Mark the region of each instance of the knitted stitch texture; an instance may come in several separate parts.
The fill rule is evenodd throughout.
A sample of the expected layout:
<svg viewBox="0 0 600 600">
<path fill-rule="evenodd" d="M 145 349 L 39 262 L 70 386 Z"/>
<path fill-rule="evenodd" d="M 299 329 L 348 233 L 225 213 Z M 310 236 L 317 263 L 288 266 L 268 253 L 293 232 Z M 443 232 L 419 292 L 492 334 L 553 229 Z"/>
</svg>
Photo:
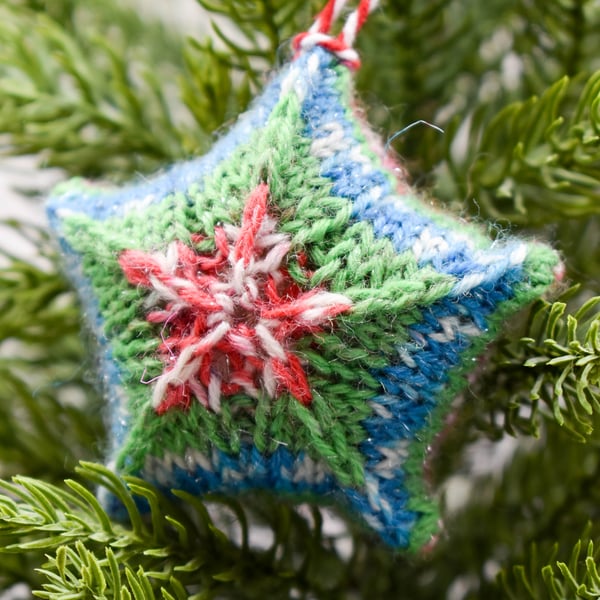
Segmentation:
<svg viewBox="0 0 600 600">
<path fill-rule="evenodd" d="M 111 434 L 110 464 L 121 473 L 140 475 L 166 491 L 176 488 L 200 495 L 210 492 L 237 494 L 254 489 L 267 489 L 284 496 L 332 503 L 354 515 L 392 547 L 418 549 L 428 542 L 438 527 L 438 514 L 422 470 L 429 448 L 475 361 L 506 318 L 540 295 L 553 283 L 559 258 L 546 246 L 514 239 L 491 242 L 477 227 L 433 209 L 414 193 L 355 112 L 350 71 L 332 54 L 317 46 L 304 51 L 276 77 L 252 107 L 206 157 L 176 166 L 149 181 L 112 191 L 77 180 L 59 186 L 48 203 L 48 216 L 64 252 L 66 269 L 78 291 L 99 344 L 100 372 L 107 400 Z M 115 513 L 119 507 L 108 497 L 103 499 Z"/>
</svg>

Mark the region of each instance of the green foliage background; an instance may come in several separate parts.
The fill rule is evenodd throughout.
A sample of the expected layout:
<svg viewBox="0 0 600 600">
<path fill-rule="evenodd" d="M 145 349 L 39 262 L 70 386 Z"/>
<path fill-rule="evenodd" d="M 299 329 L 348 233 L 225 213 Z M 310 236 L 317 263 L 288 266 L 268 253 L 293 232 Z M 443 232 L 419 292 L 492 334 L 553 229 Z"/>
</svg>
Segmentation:
<svg viewBox="0 0 600 600">
<path fill-rule="evenodd" d="M 386 137 L 423 118 L 446 129 L 444 135 L 424 126 L 412 127 L 392 142 L 419 187 L 452 210 L 488 222 L 491 236 L 508 228 L 551 241 L 563 254 L 569 288 L 555 302 L 540 301 L 498 341 L 466 392 L 455 430 L 443 446 L 435 468 L 442 502 L 460 481 L 473 491 L 459 507 L 447 506 L 445 531 L 435 549 L 414 558 L 393 554 L 349 525 L 350 547 L 343 551 L 316 508 L 295 508 L 261 496 L 240 504 L 224 498 L 192 499 L 174 506 L 141 481 L 120 482 L 101 466 L 103 443 L 102 406 L 94 391 L 91 365 L 76 300 L 59 273 L 57 255 L 44 232 L 17 222 L 9 224 L 40 249 L 34 265 L 4 252 L 0 278 L 0 471 L 5 480 L 0 498 L 0 589 L 23 581 L 41 598 L 437 598 L 591 599 L 600 597 L 600 433 L 600 56 L 597 52 L 600 4 L 593 0 L 388 0 L 372 17 L 358 41 L 363 63 L 356 83 L 372 124 Z M 210 18 L 215 17 L 213 41 L 185 37 L 116 0 L 5 0 L 0 6 L 0 135 L 2 153 L 36 155 L 40 167 L 61 167 L 65 174 L 122 181 L 186 157 L 203 153 L 260 89 L 270 71 L 289 57 L 289 38 L 309 25 L 322 0 L 197 0 Z M 130 524 L 112 523 L 90 492 L 99 484 L 109 487 L 129 506 Z M 497 453 L 510 435 L 521 441 L 504 469 L 474 470 L 468 456 Z M 131 497 L 144 496 L 152 507 L 151 518 L 140 517 Z M 252 533 L 258 525 L 270 534 L 268 546 L 256 547 Z"/>
</svg>

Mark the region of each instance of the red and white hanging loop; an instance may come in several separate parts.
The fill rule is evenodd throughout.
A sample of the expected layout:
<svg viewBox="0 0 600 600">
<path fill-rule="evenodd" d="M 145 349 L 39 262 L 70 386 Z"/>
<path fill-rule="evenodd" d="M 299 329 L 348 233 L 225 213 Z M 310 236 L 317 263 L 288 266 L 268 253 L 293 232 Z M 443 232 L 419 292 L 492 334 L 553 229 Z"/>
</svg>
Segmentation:
<svg viewBox="0 0 600 600">
<path fill-rule="evenodd" d="M 329 0 L 324 9 L 320 12 L 311 28 L 307 31 L 297 35 L 293 41 L 293 46 L 298 56 L 301 51 L 320 46 L 335 54 L 341 61 L 353 68 L 357 68 L 361 65 L 358 53 L 352 47 L 358 33 L 364 24 L 368 16 L 379 4 L 379 0 L 360 0 L 358 8 L 349 15 L 341 32 L 336 36 L 330 35 L 332 27 L 346 4 L 348 0 Z"/>
</svg>

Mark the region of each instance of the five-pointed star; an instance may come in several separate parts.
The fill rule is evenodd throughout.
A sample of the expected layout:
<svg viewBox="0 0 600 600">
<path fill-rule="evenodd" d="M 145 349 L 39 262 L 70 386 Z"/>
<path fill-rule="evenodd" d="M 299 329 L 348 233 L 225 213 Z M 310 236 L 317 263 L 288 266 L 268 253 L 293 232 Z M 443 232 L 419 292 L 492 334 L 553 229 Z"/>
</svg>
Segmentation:
<svg viewBox="0 0 600 600">
<path fill-rule="evenodd" d="M 49 217 L 65 251 L 66 264 L 99 341 L 100 367 L 112 423 L 112 461 L 120 472 L 139 474 L 166 489 L 181 488 L 199 494 L 209 491 L 236 493 L 256 488 L 339 503 L 395 547 L 421 547 L 437 528 L 437 508 L 429 497 L 423 467 L 431 443 L 474 361 L 506 317 L 543 292 L 554 279 L 555 253 L 540 245 L 518 241 L 491 242 L 476 228 L 437 211 L 417 197 L 397 174 L 401 172 L 357 114 L 351 96 L 350 72 L 329 53 L 319 48 L 302 53 L 268 86 L 253 107 L 205 158 L 176 166 L 153 180 L 111 192 L 76 181 L 59 188 L 49 203 Z M 271 264 L 257 279 L 250 271 L 263 269 L 265 261 Z"/>
</svg>

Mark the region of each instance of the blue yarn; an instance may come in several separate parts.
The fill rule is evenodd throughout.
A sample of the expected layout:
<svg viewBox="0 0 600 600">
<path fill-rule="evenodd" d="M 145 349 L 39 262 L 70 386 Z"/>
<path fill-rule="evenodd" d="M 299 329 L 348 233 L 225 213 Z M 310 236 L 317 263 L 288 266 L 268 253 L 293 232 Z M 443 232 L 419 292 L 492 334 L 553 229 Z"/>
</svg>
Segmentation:
<svg viewBox="0 0 600 600">
<path fill-rule="evenodd" d="M 372 399 L 393 412 L 398 429 L 392 431 L 388 438 L 392 440 L 402 437 L 413 438 L 425 426 L 427 418 L 435 406 L 439 392 L 447 385 L 449 372 L 460 364 L 463 352 L 471 346 L 473 340 L 457 331 L 455 339 L 446 343 L 436 342 L 430 335 L 441 332 L 440 322 L 449 317 L 459 317 L 462 321 L 472 323 L 484 332 L 489 328 L 487 318 L 493 314 L 498 303 L 510 300 L 514 295 L 510 284 L 518 275 L 514 271 L 498 282 L 495 290 L 476 289 L 468 302 L 459 305 L 445 298 L 424 311 L 423 320 L 407 328 L 412 339 L 425 337 L 428 341 L 426 348 L 409 346 L 405 348 L 416 364 L 417 368 L 411 368 L 400 362 L 372 372 L 387 393 Z M 374 439 L 381 439 L 392 428 L 388 419 L 382 419 L 376 415 L 364 421 L 364 425 Z M 470 314 L 465 315 L 465 308 L 470 308 Z"/>
<path fill-rule="evenodd" d="M 209 470 L 198 466 L 192 471 L 173 464 L 173 484 L 169 487 L 162 487 L 163 491 L 168 493 L 171 488 L 180 489 L 195 494 L 204 494 L 210 492 L 233 492 L 238 494 L 257 489 L 274 490 L 293 495 L 308 493 L 321 496 L 329 493 L 336 487 L 332 474 L 326 475 L 321 483 L 295 482 L 293 479 L 295 472 L 307 459 L 304 454 L 294 455 L 284 448 L 279 448 L 269 455 L 262 454 L 251 444 L 246 443 L 241 446 L 239 454 L 229 455 L 221 451 L 216 451 Z M 238 473 L 240 478 L 232 479 L 228 472 Z"/>
<path fill-rule="evenodd" d="M 519 243 L 506 244 L 490 264 L 485 253 L 464 236 L 435 224 L 427 213 L 418 211 L 409 203 L 405 204 L 392 188 L 389 177 L 379 170 L 373 168 L 365 173 L 365 165 L 352 159 L 352 150 L 363 146 L 356 136 L 356 127 L 350 120 L 337 87 L 337 73 L 331 69 L 332 57 L 323 49 L 317 48 L 313 51 L 320 59 L 321 77 L 313 77 L 303 107 L 303 114 L 306 120 L 306 136 L 315 138 L 324 137 L 328 132 L 324 127 L 333 122 L 340 126 L 349 141 L 347 148 L 324 160 L 321 166 L 321 175 L 332 180 L 332 193 L 353 200 L 353 218 L 371 223 L 377 236 L 389 238 L 399 253 L 409 250 L 426 228 L 433 237 L 444 238 L 450 245 L 447 253 L 438 252 L 421 257 L 419 265 L 430 264 L 439 272 L 458 277 L 483 271 L 491 282 L 503 275 L 507 267 L 506 258 Z M 376 200 L 371 199 L 370 192 L 375 187 L 381 187 L 381 196 Z"/>
</svg>

